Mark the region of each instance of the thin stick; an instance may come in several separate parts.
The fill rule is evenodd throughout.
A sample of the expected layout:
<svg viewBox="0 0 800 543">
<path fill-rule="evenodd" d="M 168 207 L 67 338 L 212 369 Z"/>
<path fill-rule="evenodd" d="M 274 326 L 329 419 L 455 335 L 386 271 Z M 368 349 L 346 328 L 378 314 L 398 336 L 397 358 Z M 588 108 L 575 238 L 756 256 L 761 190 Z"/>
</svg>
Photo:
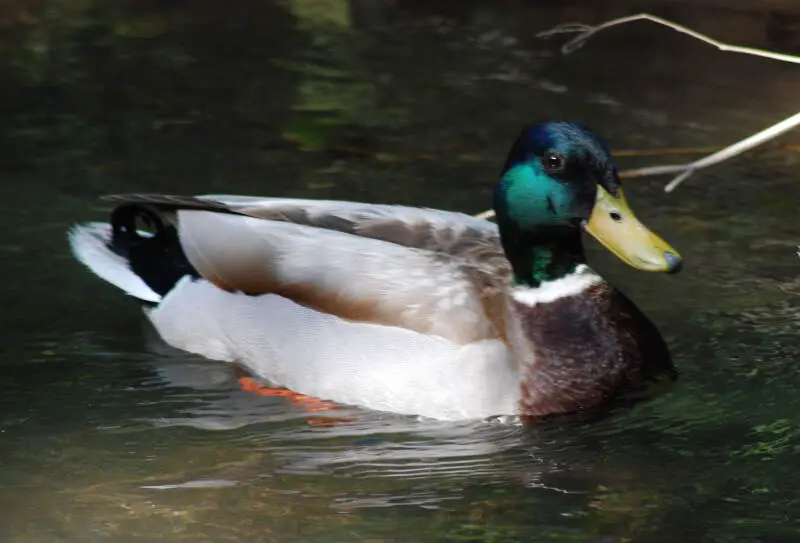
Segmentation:
<svg viewBox="0 0 800 543">
<path fill-rule="evenodd" d="M 580 23 L 569 23 L 558 26 L 550 30 L 538 33 L 536 37 L 545 38 L 564 33 L 580 33 L 561 47 L 564 55 L 569 54 L 582 46 L 591 36 L 604 29 L 614 26 L 640 20 L 646 20 L 663 25 L 711 45 L 722 51 L 752 55 L 781 61 L 800 64 L 800 57 L 792 55 L 782 54 L 755 48 L 738 46 L 724 43 L 673 22 L 645 13 L 638 14 L 611 20 L 596 26 L 591 26 Z M 777 137 L 800 124 L 800 111 L 798 113 L 762 131 L 692 163 L 686 164 L 656 166 L 623 172 L 623 177 L 633 177 L 681 172 L 673 179 L 664 188 L 665 192 L 671 192 L 697 170 L 721 162 Z"/>
<path fill-rule="evenodd" d="M 622 172 L 626 178 L 671 173 L 678 171 L 682 172 L 665 186 L 664 191 L 670 193 L 684 180 L 697 170 L 719 163 L 747 151 L 788 131 L 800 124 L 800 111 L 790 117 L 779 122 L 757 133 L 735 143 L 719 151 L 688 164 L 659 166 L 644 168 Z"/>
<path fill-rule="evenodd" d="M 634 149 L 614 150 L 614 157 L 628 156 L 635 157 L 658 156 L 675 154 L 682 155 L 707 153 L 719 151 L 721 148 L 718 146 L 705 146 L 702 147 L 668 148 Z"/>
<path fill-rule="evenodd" d="M 614 26 L 640 20 L 646 20 L 663 25 L 707 43 L 722 51 L 753 55 L 771 59 L 800 64 L 800 57 L 792 55 L 777 53 L 760 49 L 727 44 L 668 20 L 646 13 L 633 15 L 611 20 L 596 26 L 592 26 L 581 23 L 566 23 L 549 30 L 538 33 L 536 37 L 545 38 L 558 34 L 569 33 L 581 33 L 561 47 L 565 55 L 579 49 L 591 36 L 604 29 Z"/>
</svg>

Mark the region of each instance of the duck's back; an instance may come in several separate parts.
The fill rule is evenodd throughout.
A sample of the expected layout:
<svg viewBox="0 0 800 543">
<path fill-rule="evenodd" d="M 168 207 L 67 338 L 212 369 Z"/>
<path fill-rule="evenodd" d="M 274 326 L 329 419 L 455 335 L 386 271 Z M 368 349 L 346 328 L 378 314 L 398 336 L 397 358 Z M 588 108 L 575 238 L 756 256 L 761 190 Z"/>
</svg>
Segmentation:
<svg viewBox="0 0 800 543">
<path fill-rule="evenodd" d="M 152 292 L 142 298 L 158 302 L 184 274 L 209 281 L 224 290 L 255 295 L 274 293 L 310 307 L 352 320 L 394 325 L 440 336 L 462 344 L 475 340 L 502 337 L 502 293 L 508 282 L 509 270 L 493 224 L 458 213 L 405 207 L 344 202 L 240 197 L 181 197 L 157 195 L 128 195 L 112 198 L 117 204 L 109 228 L 95 224 L 92 231 L 75 230 L 72 237 L 76 255 L 97 273 L 98 269 L 82 256 L 78 240 L 92 236 L 124 260 Z M 136 230 L 136 221 L 143 217 L 152 224 L 156 235 L 146 236 Z M 90 251 L 97 255 L 97 242 Z"/>
</svg>

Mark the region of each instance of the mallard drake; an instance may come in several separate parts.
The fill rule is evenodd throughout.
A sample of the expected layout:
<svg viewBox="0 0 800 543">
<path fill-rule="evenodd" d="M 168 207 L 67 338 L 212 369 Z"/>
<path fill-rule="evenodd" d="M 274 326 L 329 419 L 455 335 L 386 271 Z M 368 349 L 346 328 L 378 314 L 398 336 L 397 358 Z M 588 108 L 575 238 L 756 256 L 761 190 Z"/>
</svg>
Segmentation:
<svg viewBox="0 0 800 543">
<path fill-rule="evenodd" d="M 108 222 L 77 225 L 68 234 L 74 255 L 96 274 L 144 303 L 147 316 L 167 344 L 212 359 L 237 363 L 268 384 L 318 398 L 377 410 L 449 420 L 483 418 L 499 415 L 550 415 L 596 406 L 674 369 L 660 332 L 632 302 L 586 265 L 580 231 L 587 231 L 626 263 L 646 271 L 677 272 L 682 262 L 677 252 L 637 220 L 628 206 L 608 147 L 590 130 L 570 122 L 545 122 L 526 127 L 514 143 L 493 194 L 497 224 L 453 211 L 351 202 L 221 195 L 192 196 L 128 195 L 106 197 L 117 204 Z M 149 224 L 149 233 L 136 225 Z"/>
</svg>

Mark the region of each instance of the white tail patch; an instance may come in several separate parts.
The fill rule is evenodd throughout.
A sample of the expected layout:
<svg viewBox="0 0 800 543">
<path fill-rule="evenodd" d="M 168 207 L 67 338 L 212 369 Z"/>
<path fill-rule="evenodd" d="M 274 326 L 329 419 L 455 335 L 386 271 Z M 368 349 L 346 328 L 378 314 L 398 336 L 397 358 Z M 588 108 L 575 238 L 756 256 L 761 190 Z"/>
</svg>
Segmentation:
<svg viewBox="0 0 800 543">
<path fill-rule="evenodd" d="M 578 295 L 594 285 L 601 283 L 603 279 L 584 264 L 580 264 L 574 272 L 566 276 L 555 280 L 544 282 L 537 288 L 519 286 L 511 289 L 511 295 L 514 300 L 524 305 L 533 306 L 540 304 L 547 304 L 559 299 Z"/>
<path fill-rule="evenodd" d="M 161 301 L 161 296 L 155 292 L 138 276 L 133 272 L 124 258 L 111 251 L 107 244 L 111 238 L 111 225 L 104 223 L 94 222 L 75 226 L 70 230 L 68 235 L 71 248 L 76 258 L 98 276 L 132 296 L 142 300 L 157 303 Z"/>
</svg>

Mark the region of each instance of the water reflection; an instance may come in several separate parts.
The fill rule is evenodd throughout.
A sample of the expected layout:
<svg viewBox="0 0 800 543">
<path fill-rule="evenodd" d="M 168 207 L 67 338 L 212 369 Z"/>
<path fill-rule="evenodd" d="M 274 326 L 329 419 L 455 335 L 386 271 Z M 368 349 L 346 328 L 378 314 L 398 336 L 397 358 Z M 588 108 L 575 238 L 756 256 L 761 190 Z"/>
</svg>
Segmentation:
<svg viewBox="0 0 800 543">
<path fill-rule="evenodd" d="M 727 144 L 794 112 L 800 75 L 795 67 L 720 53 L 647 24 L 610 31 L 567 59 L 558 54 L 557 43 L 537 40 L 534 32 L 568 20 L 595 22 L 647 8 L 725 40 L 792 51 L 796 14 L 736 2 L 713 8 L 712 2 L 546 2 L 513 6 L 497 2 L 338 1 L 130 3 L 20 1 L 0 6 L 0 99 L 14 107 L 0 108 L 0 198 L 8 204 L 0 218 L 0 329 L 5 377 L 0 403 L 0 537 L 5 541 L 318 541 L 573 541 L 778 540 L 789 537 L 797 510 L 794 470 L 798 435 L 798 290 L 797 157 L 784 149 L 768 148 L 694 177 L 670 197 L 660 192 L 660 180 L 639 180 L 627 186 L 639 214 L 683 252 L 688 264 L 681 276 L 657 279 L 632 272 L 592 246 L 590 260 L 634 298 L 664 330 L 683 376 L 675 390 L 606 419 L 524 428 L 509 423 L 441 423 L 343 408 L 333 424 L 309 424 L 310 414 L 277 398 L 260 398 L 239 390 L 235 369 L 175 352 L 153 339 L 132 303 L 88 276 L 67 253 L 64 232 L 70 223 L 106 213 L 96 194 L 132 191 L 266 194 L 408 203 L 477 212 L 484 209 L 506 149 L 522 121 L 568 117 L 598 128 L 618 151 Z M 621 167 L 636 167 L 662 159 L 619 154 Z"/>
</svg>

